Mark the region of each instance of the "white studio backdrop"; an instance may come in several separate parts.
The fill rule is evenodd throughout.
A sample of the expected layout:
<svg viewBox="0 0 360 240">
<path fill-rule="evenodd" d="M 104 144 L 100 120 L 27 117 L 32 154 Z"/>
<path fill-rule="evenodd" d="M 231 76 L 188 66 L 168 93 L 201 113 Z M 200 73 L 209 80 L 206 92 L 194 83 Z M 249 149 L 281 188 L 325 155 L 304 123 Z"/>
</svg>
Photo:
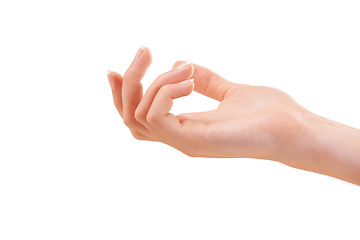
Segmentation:
<svg viewBox="0 0 360 240">
<path fill-rule="evenodd" d="M 109 69 L 123 74 L 131 62 L 139 46 L 144 43 L 153 53 L 153 62 L 142 82 L 145 88 L 160 74 L 171 69 L 172 64 L 178 60 L 188 60 L 206 67 L 234 82 L 275 87 L 287 92 L 308 109 L 328 118 L 360 129 L 359 85 L 360 75 L 360 1 L 187 1 L 119 1 L 0 1 L 0 239 L 119 239 L 123 240 L 144 239 L 359 239 L 360 187 L 333 178 L 291 168 L 275 162 L 252 159 L 216 159 L 190 158 L 163 144 L 136 140 L 131 135 L 114 108 L 106 74 Z M 173 113 L 210 110 L 218 105 L 214 101 L 193 93 L 188 97 L 174 101 Z"/>
</svg>

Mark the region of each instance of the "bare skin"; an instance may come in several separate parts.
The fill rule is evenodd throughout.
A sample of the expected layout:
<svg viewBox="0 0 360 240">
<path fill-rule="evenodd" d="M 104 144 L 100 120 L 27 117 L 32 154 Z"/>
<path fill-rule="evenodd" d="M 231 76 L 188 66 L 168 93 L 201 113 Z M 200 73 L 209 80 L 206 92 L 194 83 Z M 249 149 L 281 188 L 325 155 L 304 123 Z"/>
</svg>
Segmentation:
<svg viewBox="0 0 360 240">
<path fill-rule="evenodd" d="M 137 53 L 131 65 L 123 76 L 115 72 L 108 72 L 108 78 L 112 91 L 114 103 L 125 124 L 136 139 L 162 142 L 171 146 L 190 156 L 197 157 L 218 157 L 257 158 L 277 161 L 293 167 L 331 176 L 360 185 L 360 130 L 343 125 L 316 115 L 307 110 L 294 101 L 289 95 L 274 88 L 233 83 L 205 68 L 195 64 L 179 61 L 175 63 L 172 70 L 160 75 L 144 93 L 140 82 L 151 63 L 151 54 L 148 48 L 140 48 Z M 173 99 L 189 95 L 193 90 L 219 101 L 219 107 L 215 110 L 206 112 L 181 114 L 176 116 L 169 112 L 172 106 Z"/>
</svg>

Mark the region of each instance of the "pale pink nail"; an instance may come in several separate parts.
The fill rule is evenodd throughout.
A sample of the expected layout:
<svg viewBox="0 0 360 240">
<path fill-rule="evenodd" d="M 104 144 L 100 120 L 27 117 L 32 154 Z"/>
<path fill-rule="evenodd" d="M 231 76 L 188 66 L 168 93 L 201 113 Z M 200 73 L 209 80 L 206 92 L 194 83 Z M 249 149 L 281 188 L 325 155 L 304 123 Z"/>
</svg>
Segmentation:
<svg viewBox="0 0 360 240">
<path fill-rule="evenodd" d="M 144 45 L 141 45 L 136 54 L 134 60 L 135 61 L 140 58 L 141 54 L 142 55 L 146 48 Z"/>
<path fill-rule="evenodd" d="M 175 69 L 179 69 L 191 64 L 191 62 L 189 61 L 185 61 L 187 62 L 182 63 L 176 67 L 175 68 Z"/>
</svg>

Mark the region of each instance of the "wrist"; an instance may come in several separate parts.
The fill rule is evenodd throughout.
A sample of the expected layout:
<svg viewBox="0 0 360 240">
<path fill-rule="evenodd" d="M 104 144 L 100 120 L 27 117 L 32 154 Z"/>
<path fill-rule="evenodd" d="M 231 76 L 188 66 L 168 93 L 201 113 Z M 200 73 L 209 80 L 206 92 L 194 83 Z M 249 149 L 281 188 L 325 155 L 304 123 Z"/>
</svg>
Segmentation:
<svg viewBox="0 0 360 240">
<path fill-rule="evenodd" d="M 353 183 L 360 184 L 360 130 L 346 126 L 307 111 L 303 113 L 303 116 L 299 124 L 299 129 L 293 145 L 291 155 L 287 155 L 287 160 L 283 160 L 285 164 L 298 168 L 342 179 Z"/>
</svg>

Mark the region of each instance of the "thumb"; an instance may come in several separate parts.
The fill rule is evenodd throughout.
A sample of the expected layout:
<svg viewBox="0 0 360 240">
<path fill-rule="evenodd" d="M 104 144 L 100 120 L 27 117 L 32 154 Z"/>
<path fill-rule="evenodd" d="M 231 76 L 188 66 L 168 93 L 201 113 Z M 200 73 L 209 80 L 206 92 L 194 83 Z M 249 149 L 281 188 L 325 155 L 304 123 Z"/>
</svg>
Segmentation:
<svg viewBox="0 0 360 240">
<path fill-rule="evenodd" d="M 195 64 L 191 64 L 194 66 L 194 73 L 192 77 L 194 80 L 194 90 L 199 93 L 219 101 L 222 101 L 224 98 L 226 93 L 234 84 L 218 75 L 210 70 L 204 67 Z M 185 63 L 185 61 L 176 61 L 172 67 L 173 69 Z"/>
</svg>

